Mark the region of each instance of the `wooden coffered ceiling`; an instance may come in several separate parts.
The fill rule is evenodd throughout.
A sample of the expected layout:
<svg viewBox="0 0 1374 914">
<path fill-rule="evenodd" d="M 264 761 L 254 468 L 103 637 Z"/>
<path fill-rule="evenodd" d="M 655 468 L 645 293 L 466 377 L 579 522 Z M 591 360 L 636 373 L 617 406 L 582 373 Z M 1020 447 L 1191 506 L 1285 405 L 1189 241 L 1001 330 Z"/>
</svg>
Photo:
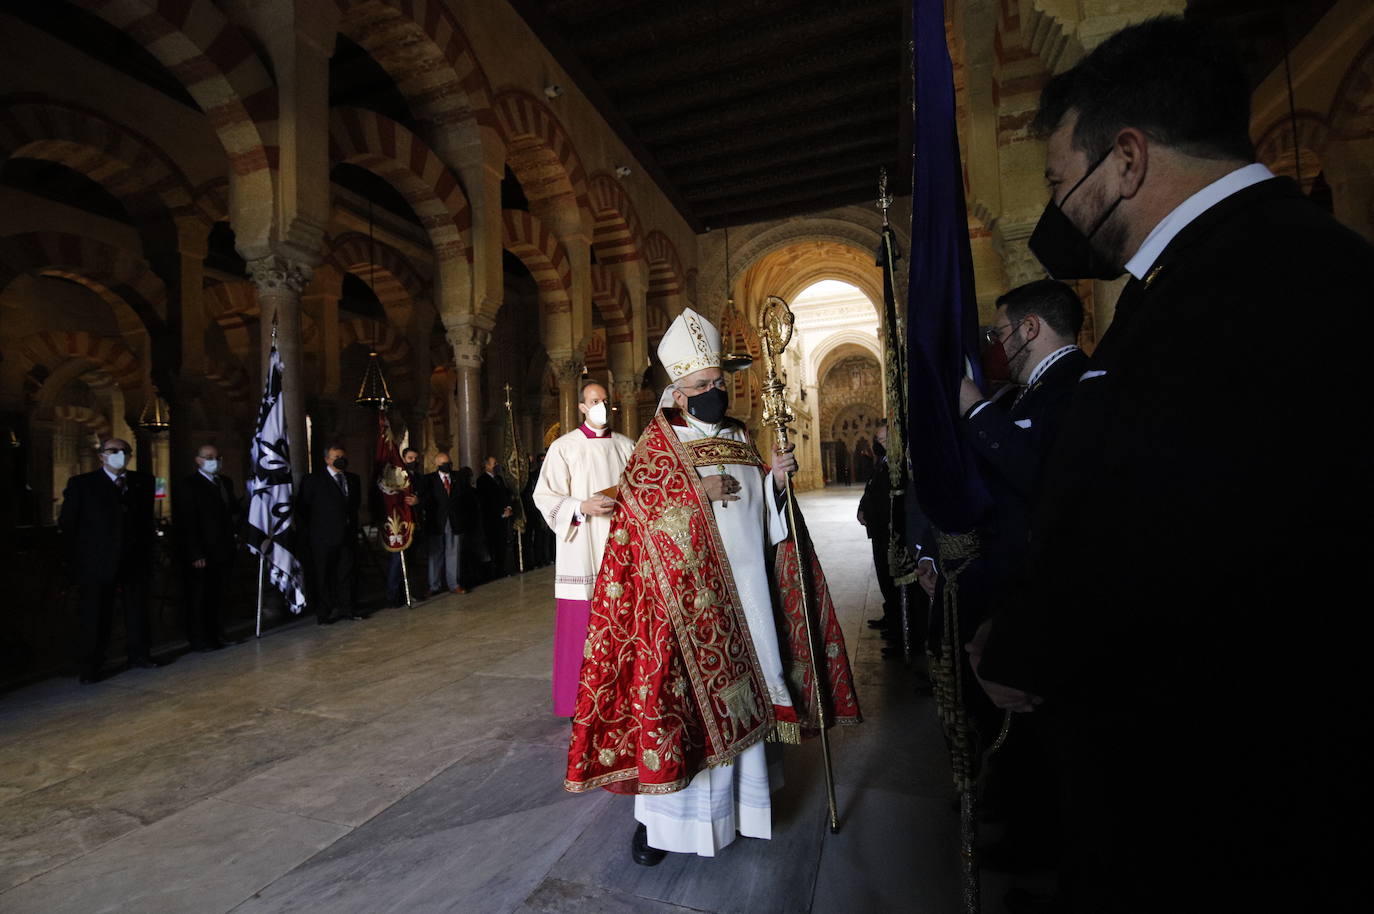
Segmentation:
<svg viewBox="0 0 1374 914">
<path fill-rule="evenodd" d="M 903 72 L 903 12 L 910 4 L 899 0 L 710 0 L 512 0 L 514 6 L 697 230 L 770 218 L 874 199 L 880 165 L 897 177 Z"/>
</svg>

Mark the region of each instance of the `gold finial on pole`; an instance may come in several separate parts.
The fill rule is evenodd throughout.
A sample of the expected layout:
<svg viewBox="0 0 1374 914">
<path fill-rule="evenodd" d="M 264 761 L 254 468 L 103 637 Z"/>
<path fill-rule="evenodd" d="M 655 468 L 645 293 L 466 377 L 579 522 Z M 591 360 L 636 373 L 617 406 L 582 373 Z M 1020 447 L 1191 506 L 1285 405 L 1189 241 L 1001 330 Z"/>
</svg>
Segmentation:
<svg viewBox="0 0 1374 914">
<path fill-rule="evenodd" d="M 512 408 L 511 394 L 512 388 L 510 384 L 506 383 L 504 386 L 505 396 L 506 394 L 504 404 L 508 411 Z"/>
<path fill-rule="evenodd" d="M 760 329 L 766 378 L 763 388 L 763 422 L 774 429 L 779 447 L 786 448 L 789 442 L 788 426 L 796 418 L 786 399 L 786 390 L 780 358 L 793 336 L 796 318 L 785 299 L 769 295 L 760 314 Z M 789 473 L 785 485 L 789 533 L 798 551 L 798 567 L 803 570 L 800 576 L 799 588 L 812 677 L 824 766 L 831 833 L 837 833 L 839 828 L 833 771 L 828 739 L 824 684 L 819 656 L 823 656 L 823 649 L 818 651 L 817 633 L 811 617 L 811 603 L 804 571 L 805 559 L 801 551 L 791 478 Z"/>
</svg>

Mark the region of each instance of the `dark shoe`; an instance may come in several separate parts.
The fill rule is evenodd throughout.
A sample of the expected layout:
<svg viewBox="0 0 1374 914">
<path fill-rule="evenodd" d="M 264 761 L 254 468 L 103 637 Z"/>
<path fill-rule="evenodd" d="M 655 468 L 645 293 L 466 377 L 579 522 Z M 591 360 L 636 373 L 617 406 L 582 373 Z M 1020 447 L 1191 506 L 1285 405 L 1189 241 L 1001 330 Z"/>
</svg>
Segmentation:
<svg viewBox="0 0 1374 914">
<path fill-rule="evenodd" d="M 656 866 L 666 857 L 668 852 L 650 847 L 647 842 L 647 827 L 642 823 L 637 825 L 632 841 L 632 858 L 636 864 L 648 867 Z"/>
<path fill-rule="evenodd" d="M 347 615 L 348 619 L 355 621 L 361 621 L 367 618 L 367 616 L 356 612 L 352 612 Z"/>
<path fill-rule="evenodd" d="M 151 669 L 160 668 L 167 665 L 168 661 L 160 661 L 155 659 L 150 656 L 131 658 L 128 663 L 129 668 Z"/>
<path fill-rule="evenodd" d="M 868 619 L 866 623 L 870 629 L 884 629 L 886 626 L 886 621 L 884 617 L 880 617 L 873 619 Z"/>
</svg>

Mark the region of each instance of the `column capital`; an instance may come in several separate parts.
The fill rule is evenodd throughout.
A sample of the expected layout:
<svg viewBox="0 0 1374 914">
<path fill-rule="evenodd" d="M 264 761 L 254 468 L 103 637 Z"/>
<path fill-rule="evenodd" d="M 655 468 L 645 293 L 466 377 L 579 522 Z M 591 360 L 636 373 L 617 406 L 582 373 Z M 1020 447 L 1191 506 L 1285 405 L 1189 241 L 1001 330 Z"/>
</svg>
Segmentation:
<svg viewBox="0 0 1374 914">
<path fill-rule="evenodd" d="M 260 292 L 270 292 L 287 293 L 299 296 L 309 283 L 312 275 L 312 267 L 304 263 L 274 254 L 250 261 L 247 265 L 250 276 Z"/>
<path fill-rule="evenodd" d="M 630 380 L 617 380 L 613 384 L 616 403 L 623 403 L 636 402 L 641 385 L 638 379 L 632 379 Z"/>
<path fill-rule="evenodd" d="M 490 341 L 491 335 L 490 331 L 470 324 L 447 328 L 447 337 L 454 354 L 456 368 L 481 368 L 485 349 Z"/>
<path fill-rule="evenodd" d="M 554 360 L 553 364 L 560 384 L 569 384 L 577 382 L 581 378 L 584 366 L 584 359 L 577 357 L 572 357 Z"/>
</svg>

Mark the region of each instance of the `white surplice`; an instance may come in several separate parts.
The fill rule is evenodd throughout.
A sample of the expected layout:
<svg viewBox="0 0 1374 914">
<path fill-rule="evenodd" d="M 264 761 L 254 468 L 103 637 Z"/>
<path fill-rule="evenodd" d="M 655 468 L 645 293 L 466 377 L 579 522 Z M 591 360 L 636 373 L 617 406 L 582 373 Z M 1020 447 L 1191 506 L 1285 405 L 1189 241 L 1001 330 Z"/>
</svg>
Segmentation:
<svg viewBox="0 0 1374 914">
<path fill-rule="evenodd" d="M 534 502 L 556 537 L 555 598 L 586 601 L 591 599 L 595 578 L 601 564 L 612 516 L 579 517 L 577 513 L 580 503 L 598 492 L 617 485 L 635 443 L 623 434 L 612 433 L 607 437 L 587 437 L 585 425 L 556 439 L 549 447 L 533 495 Z"/>
<path fill-rule="evenodd" d="M 771 779 L 763 742 L 743 751 L 733 762 L 699 772 L 684 790 L 662 795 L 636 795 L 635 818 L 646 826 L 649 846 L 663 850 L 711 856 L 734 840 L 736 833 L 755 838 L 771 838 L 771 790 L 781 786 L 780 768 Z M 723 471 L 740 482 L 739 501 L 711 503 L 771 703 L 788 707 L 792 703 L 784 679 L 775 622 L 766 549 L 787 537 L 786 518 L 775 494 L 771 474 L 752 466 L 726 464 Z M 715 436 L 736 441 L 748 440 L 740 427 L 707 425 L 683 414 L 688 426 L 672 426 L 681 441 L 687 442 Z M 701 478 L 721 473 L 719 465 L 697 468 Z"/>
</svg>

